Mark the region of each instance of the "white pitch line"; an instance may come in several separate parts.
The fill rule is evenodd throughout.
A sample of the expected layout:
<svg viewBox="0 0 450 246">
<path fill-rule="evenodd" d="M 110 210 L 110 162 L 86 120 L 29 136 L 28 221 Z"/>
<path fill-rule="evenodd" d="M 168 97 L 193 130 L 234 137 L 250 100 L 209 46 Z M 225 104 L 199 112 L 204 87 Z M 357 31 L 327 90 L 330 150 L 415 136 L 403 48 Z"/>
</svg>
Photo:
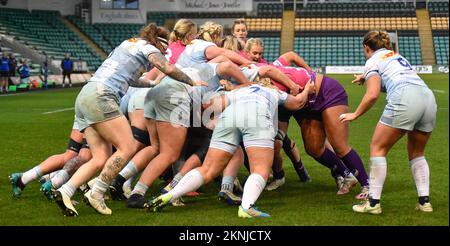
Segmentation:
<svg viewBox="0 0 450 246">
<path fill-rule="evenodd" d="M 50 114 L 62 112 L 67 111 L 73 110 L 75 108 L 73 107 L 69 107 L 71 108 L 67 108 L 51 111 L 50 111 L 42 113 L 43 114 L 45 115 Z"/>
<path fill-rule="evenodd" d="M 20 93 L 6 94 L 0 95 L 0 97 L 4 97 L 15 96 L 27 94 L 29 94 L 29 92 L 22 92 L 24 93 Z"/>
<path fill-rule="evenodd" d="M 432 89 L 432 91 L 439 93 L 445 94 L 444 93 L 447 91 L 442 90 Z"/>
</svg>

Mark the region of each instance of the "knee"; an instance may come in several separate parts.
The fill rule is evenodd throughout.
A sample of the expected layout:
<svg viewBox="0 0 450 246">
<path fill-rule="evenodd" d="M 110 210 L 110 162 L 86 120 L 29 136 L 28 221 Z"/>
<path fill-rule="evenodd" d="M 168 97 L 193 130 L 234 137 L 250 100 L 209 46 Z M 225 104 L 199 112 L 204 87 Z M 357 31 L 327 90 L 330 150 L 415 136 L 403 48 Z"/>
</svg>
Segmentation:
<svg viewBox="0 0 450 246">
<path fill-rule="evenodd" d="M 83 153 L 78 155 L 79 159 L 80 162 L 83 163 L 84 163 L 90 160 L 92 157 L 91 153 L 90 152 L 88 153 Z"/>
<path fill-rule="evenodd" d="M 98 172 L 102 170 L 108 158 L 106 156 L 104 157 L 96 157 L 92 159 L 90 163 L 91 163 L 91 164 L 95 169 Z"/>
<path fill-rule="evenodd" d="M 65 163 L 74 158 L 78 155 L 80 154 L 73 151 L 68 151 L 70 150 L 66 151 L 64 155 L 62 155 L 62 161 Z"/>
<path fill-rule="evenodd" d="M 179 156 L 177 156 L 173 153 L 168 153 L 160 152 L 158 156 L 164 160 L 164 162 L 171 163 L 175 163 L 178 159 Z"/>
<path fill-rule="evenodd" d="M 131 140 L 133 141 L 125 141 L 119 146 L 116 147 L 118 151 L 120 151 L 126 159 L 127 158 L 131 158 L 139 149 L 139 143 L 134 139 Z"/>
<path fill-rule="evenodd" d="M 199 170 L 201 174 L 202 175 L 204 180 L 204 184 L 208 184 L 210 182 L 216 177 L 218 176 L 215 174 L 219 172 L 214 172 L 214 170 L 210 168 L 204 169 L 202 171 L 201 167 Z"/>
<path fill-rule="evenodd" d="M 346 145 L 342 145 L 344 146 L 334 146 L 333 149 L 337 156 L 341 158 L 348 154 L 351 149 L 350 146 Z"/>
<path fill-rule="evenodd" d="M 319 158 L 322 154 L 324 150 L 324 146 L 320 147 L 317 145 L 311 145 L 305 144 L 305 152 L 309 155 L 314 158 Z"/>
<path fill-rule="evenodd" d="M 381 146 L 375 143 L 371 143 L 370 146 L 370 156 L 386 156 L 388 149 Z"/>
<path fill-rule="evenodd" d="M 220 75 L 226 75 L 226 71 L 229 71 L 234 66 L 235 66 L 232 62 L 228 61 L 223 61 L 225 62 L 221 62 L 219 67 L 219 71 Z"/>
</svg>

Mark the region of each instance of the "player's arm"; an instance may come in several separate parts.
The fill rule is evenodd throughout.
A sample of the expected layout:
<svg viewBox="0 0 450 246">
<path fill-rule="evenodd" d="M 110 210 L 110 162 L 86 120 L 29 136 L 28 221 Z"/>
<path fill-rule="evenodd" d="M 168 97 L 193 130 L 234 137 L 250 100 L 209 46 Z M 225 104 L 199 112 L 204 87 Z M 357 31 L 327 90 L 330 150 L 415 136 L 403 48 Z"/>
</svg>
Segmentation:
<svg viewBox="0 0 450 246">
<path fill-rule="evenodd" d="M 146 79 L 153 80 L 155 80 L 161 73 L 162 72 L 155 67 L 153 67 L 148 73 L 147 71 L 146 78 Z"/>
<path fill-rule="evenodd" d="M 289 51 L 280 56 L 280 58 L 283 58 L 288 64 L 289 67 L 292 63 L 300 67 L 302 67 L 308 70 L 312 70 L 311 69 L 307 63 L 305 62 L 303 58 L 296 53 L 292 51 Z"/>
<path fill-rule="evenodd" d="M 354 74 L 355 79 L 351 82 L 354 83 L 355 83 L 359 85 L 363 85 L 365 81 L 365 78 L 363 74 Z"/>
<path fill-rule="evenodd" d="M 311 82 L 312 81 L 308 81 L 303 90 L 303 91 L 295 96 L 289 95 L 284 103 L 284 107 L 289 110 L 293 111 L 298 110 L 302 108 L 307 104 L 308 100 L 308 95 L 312 93 L 314 93 L 314 88 Z"/>
<path fill-rule="evenodd" d="M 205 53 L 206 58 L 209 60 L 213 59 L 221 55 L 226 57 L 227 58 L 232 62 L 238 65 L 245 65 L 254 63 L 250 61 L 249 60 L 244 58 L 235 52 L 222 48 L 215 46 L 210 46 L 206 48 Z"/>
<path fill-rule="evenodd" d="M 302 89 L 299 85 L 295 84 L 291 79 L 279 70 L 276 68 L 272 66 L 262 66 L 264 67 L 260 67 L 259 74 L 263 77 L 267 77 L 284 85 L 285 87 L 290 89 L 291 94 L 295 96 L 296 95 L 298 94 L 300 89 Z"/>
<path fill-rule="evenodd" d="M 207 86 L 207 83 L 202 81 L 194 81 L 188 76 L 174 65 L 169 62 L 165 57 L 164 55 L 158 52 L 154 52 L 156 53 L 153 53 L 148 56 L 148 60 L 157 68 L 163 73 L 171 77 L 176 80 L 189 85 L 193 86 L 198 85 L 202 85 Z"/>
<path fill-rule="evenodd" d="M 339 118 L 341 122 L 351 121 L 355 120 L 369 110 L 376 102 L 378 98 L 380 93 L 381 83 L 381 77 L 377 74 L 371 76 L 367 79 L 366 84 L 367 87 L 366 92 L 355 112 L 351 113 L 342 114 Z"/>
</svg>

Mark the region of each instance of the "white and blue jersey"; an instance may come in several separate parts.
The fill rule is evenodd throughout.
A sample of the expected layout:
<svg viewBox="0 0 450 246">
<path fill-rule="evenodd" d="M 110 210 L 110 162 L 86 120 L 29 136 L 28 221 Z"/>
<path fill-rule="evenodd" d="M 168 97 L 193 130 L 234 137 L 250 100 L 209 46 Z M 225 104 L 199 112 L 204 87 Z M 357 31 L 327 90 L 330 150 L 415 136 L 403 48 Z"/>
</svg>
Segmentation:
<svg viewBox="0 0 450 246">
<path fill-rule="evenodd" d="M 149 67 L 148 56 L 153 53 L 160 53 L 160 50 L 159 50 L 145 40 L 137 38 L 133 38 L 124 41 L 110 53 L 109 57 L 107 58 L 97 70 L 90 81 L 103 83 L 112 89 L 121 97 L 125 95 L 129 86 L 134 84 Z"/>
<path fill-rule="evenodd" d="M 195 88 L 196 90 L 200 89 L 203 96 L 208 92 L 212 92 L 217 90 L 220 86 L 220 78 L 217 76 L 216 71 L 217 63 L 208 63 L 208 59 L 206 58 L 205 51 L 207 48 L 212 46 L 216 47 L 216 44 L 202 40 L 196 39 L 191 42 L 180 55 L 175 65 L 180 68 L 189 68 L 197 70 L 201 80 L 208 83 L 208 87 L 203 87 Z"/>
<path fill-rule="evenodd" d="M 392 92 L 403 87 L 403 86 L 412 84 L 426 87 L 426 85 L 422 79 L 418 76 L 416 72 L 405 58 L 399 54 L 391 50 L 383 49 L 379 49 L 374 53 L 370 59 L 368 59 L 365 65 L 365 69 L 364 76 L 366 80 L 372 76 L 378 74 L 381 78 L 382 82 L 381 89 L 383 92 L 387 92 L 387 98 L 389 98 Z"/>
<path fill-rule="evenodd" d="M 190 44 L 186 46 L 185 50 L 182 52 L 177 61 L 176 64 L 182 67 L 188 67 L 197 64 L 207 63 L 209 61 L 206 57 L 205 51 L 208 47 L 213 46 L 217 47 L 217 45 L 211 42 L 206 41 L 199 39 L 195 39 L 197 40 L 193 40 Z"/>
<path fill-rule="evenodd" d="M 405 58 L 391 50 L 381 49 L 376 51 L 366 63 L 364 76 L 366 80 L 372 76 L 378 74 L 381 78 L 381 90 L 387 92 L 387 103 L 380 119 L 380 123 L 395 128 L 409 131 L 418 130 L 425 132 L 430 132 L 434 129 L 436 118 L 436 102 L 433 94 L 422 79 L 418 75 Z"/>
<path fill-rule="evenodd" d="M 288 94 L 284 92 L 256 84 L 246 87 L 245 87 L 228 92 L 225 94 L 230 103 L 230 107 L 235 104 L 244 105 L 248 105 L 252 104 L 257 106 L 257 109 L 260 109 L 264 110 L 266 114 L 272 118 L 276 113 L 279 105 L 284 104 L 288 97 Z M 258 112 L 262 112 L 259 110 L 255 111 Z M 251 110 L 247 111 L 251 113 Z"/>
<path fill-rule="evenodd" d="M 233 154 L 241 141 L 243 142 L 245 148 L 252 147 L 257 147 L 274 148 L 274 140 L 277 130 L 278 123 L 276 118 L 277 114 L 278 105 L 283 104 L 288 99 L 288 94 L 272 89 L 258 85 L 251 85 L 253 86 L 241 88 L 225 94 L 230 104 L 219 117 L 217 124 L 214 130 L 210 145 L 211 148 L 220 149 L 229 153 Z"/>
</svg>

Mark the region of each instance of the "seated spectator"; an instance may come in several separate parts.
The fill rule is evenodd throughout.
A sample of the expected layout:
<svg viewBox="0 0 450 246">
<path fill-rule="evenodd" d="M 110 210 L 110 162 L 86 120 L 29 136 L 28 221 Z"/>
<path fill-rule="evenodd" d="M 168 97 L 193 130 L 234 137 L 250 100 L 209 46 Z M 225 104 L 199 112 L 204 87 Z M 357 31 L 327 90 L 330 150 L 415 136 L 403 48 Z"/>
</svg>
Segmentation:
<svg viewBox="0 0 450 246">
<path fill-rule="evenodd" d="M 19 73 L 20 79 L 20 83 L 25 84 L 23 83 L 29 84 L 30 82 L 30 69 L 28 65 L 28 61 L 25 59 L 24 59 L 21 65 L 18 67 L 17 72 Z"/>
</svg>

